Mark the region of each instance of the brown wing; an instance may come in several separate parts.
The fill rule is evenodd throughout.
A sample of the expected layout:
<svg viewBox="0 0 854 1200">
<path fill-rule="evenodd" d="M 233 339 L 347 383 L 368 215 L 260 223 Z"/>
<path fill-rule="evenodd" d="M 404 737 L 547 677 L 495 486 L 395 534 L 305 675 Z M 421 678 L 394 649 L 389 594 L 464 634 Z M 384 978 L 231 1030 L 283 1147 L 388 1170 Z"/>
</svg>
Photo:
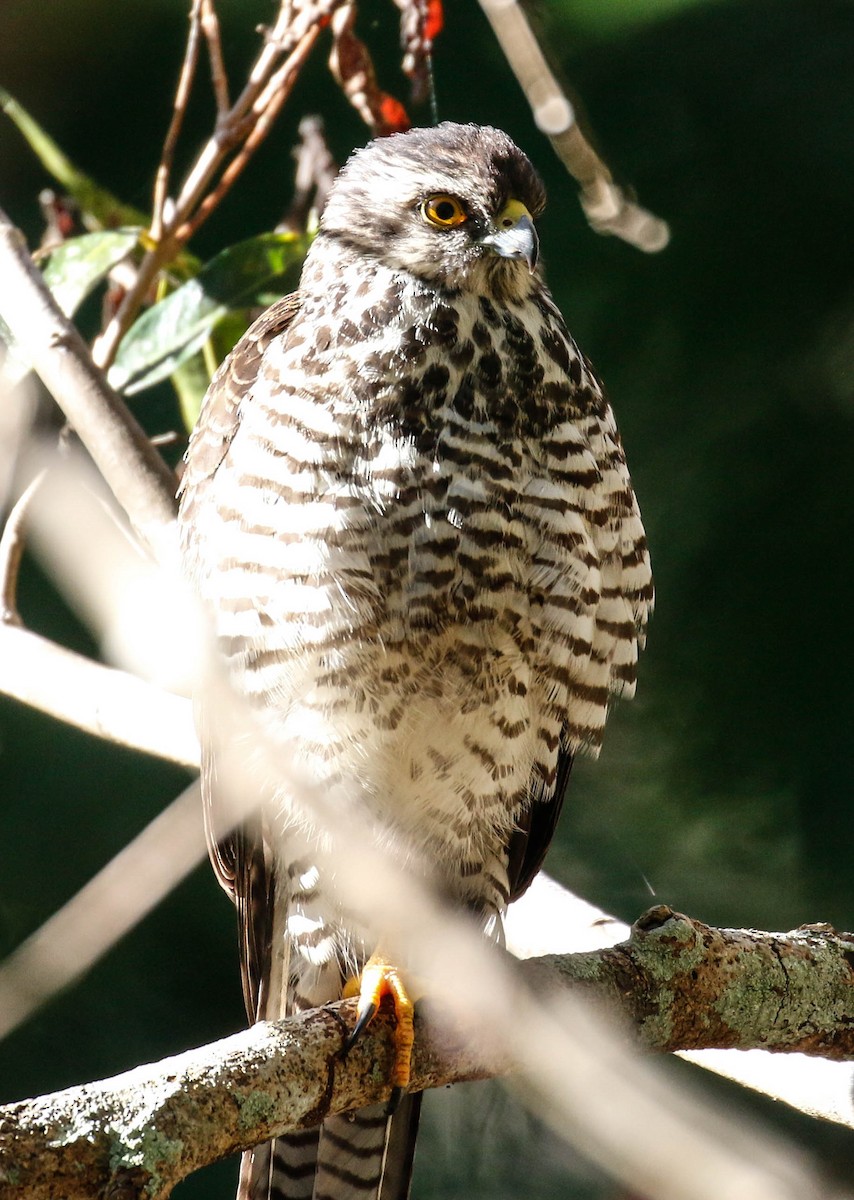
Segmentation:
<svg viewBox="0 0 854 1200">
<path fill-rule="evenodd" d="M 203 750 L 201 780 L 205 827 L 209 854 L 217 879 L 236 905 L 240 937 L 240 952 L 243 993 L 249 1020 L 256 1021 L 261 1014 L 263 981 L 268 974 L 272 929 L 272 878 L 260 820 L 249 821 L 236 828 L 224 831 L 217 804 L 216 765 L 209 739 L 205 737 L 205 717 L 203 706 L 198 718 Z M 299 293 L 291 294 L 272 306 L 248 330 L 219 369 L 211 383 L 188 448 L 185 473 L 181 481 L 179 522 L 183 541 L 191 551 L 196 509 L 204 502 L 206 488 L 226 456 L 241 419 L 242 404 L 250 400 L 261 358 L 271 339 L 284 333 L 301 307 Z"/>
<path fill-rule="evenodd" d="M 508 840 L 508 877 L 510 902 L 519 898 L 527 889 L 540 869 L 553 837 L 568 786 L 573 760 L 573 754 L 564 747 L 559 754 L 554 788 L 550 796 L 532 804 L 523 816 L 518 827 Z"/>
<path fill-rule="evenodd" d="M 242 404 L 251 391 L 258 374 L 260 361 L 271 340 L 285 331 L 298 313 L 301 303 L 300 294 L 296 291 L 274 304 L 257 319 L 238 342 L 215 374 L 207 393 L 185 457 L 185 468 L 178 494 L 181 502 L 179 520 L 185 542 L 191 541 L 194 509 L 204 495 L 204 484 L 213 477 L 224 458 L 240 422 Z"/>
</svg>

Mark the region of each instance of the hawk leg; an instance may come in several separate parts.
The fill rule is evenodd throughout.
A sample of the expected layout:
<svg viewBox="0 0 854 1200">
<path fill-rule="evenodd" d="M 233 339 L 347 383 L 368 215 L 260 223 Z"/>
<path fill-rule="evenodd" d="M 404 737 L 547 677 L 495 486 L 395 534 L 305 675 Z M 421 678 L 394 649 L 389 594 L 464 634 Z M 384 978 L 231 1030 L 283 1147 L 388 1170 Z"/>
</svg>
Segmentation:
<svg viewBox="0 0 854 1200">
<path fill-rule="evenodd" d="M 365 965 L 359 978 L 350 978 L 344 988 L 344 997 L 358 997 L 357 1021 L 344 1046 L 344 1055 L 350 1050 L 377 1012 L 384 996 L 391 996 L 396 1019 L 395 1040 L 395 1058 L 391 1080 L 395 1093 L 405 1091 L 410 1081 L 412 1052 L 414 1041 L 414 1004 L 408 993 L 397 968 L 381 951 L 376 951 Z"/>
</svg>

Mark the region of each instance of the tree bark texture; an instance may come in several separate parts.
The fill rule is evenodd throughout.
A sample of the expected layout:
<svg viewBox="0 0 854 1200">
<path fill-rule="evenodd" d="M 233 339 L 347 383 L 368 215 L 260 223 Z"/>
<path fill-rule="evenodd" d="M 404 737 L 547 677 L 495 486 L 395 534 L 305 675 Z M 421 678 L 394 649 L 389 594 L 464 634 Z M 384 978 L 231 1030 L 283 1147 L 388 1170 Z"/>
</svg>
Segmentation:
<svg viewBox="0 0 854 1200">
<path fill-rule="evenodd" d="M 111 1200 L 162 1200 L 182 1178 L 203 1166 L 289 1129 L 312 1127 L 330 1113 L 345 1111 L 388 1097 L 392 1052 L 392 1017 L 382 1011 L 345 1060 L 341 1048 L 355 1015 L 355 1001 L 348 1000 L 273 1024 L 264 1023 L 219 1042 L 116 1077 L 0 1108 L 0 1200 L 89 1200 L 96 1196 Z M 531 959 L 517 965 L 522 983 L 536 991 L 570 989 L 613 1011 L 648 1051 L 752 1046 L 852 1060 L 854 1052 L 854 937 L 823 926 L 807 926 L 788 934 L 713 929 L 660 905 L 641 916 L 628 941 L 604 950 Z M 512 1048 L 472 1044 L 423 1014 L 417 1018 L 412 1087 L 416 1090 L 506 1073 L 513 1069 Z"/>
</svg>

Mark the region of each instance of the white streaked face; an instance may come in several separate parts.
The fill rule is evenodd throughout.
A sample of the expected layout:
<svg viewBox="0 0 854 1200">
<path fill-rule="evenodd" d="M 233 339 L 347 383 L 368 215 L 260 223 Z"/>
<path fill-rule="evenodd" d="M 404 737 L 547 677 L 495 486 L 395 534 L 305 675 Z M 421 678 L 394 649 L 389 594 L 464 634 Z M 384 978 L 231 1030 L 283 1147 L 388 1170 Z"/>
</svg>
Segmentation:
<svg viewBox="0 0 854 1200">
<path fill-rule="evenodd" d="M 452 288 L 519 298 L 528 294 L 537 250 L 532 220 L 543 210 L 543 187 L 526 157 L 501 132 L 458 125 L 449 151 L 446 125 L 439 140 L 436 130 L 419 130 L 374 142 L 350 158 L 330 194 L 321 224 L 321 233 L 371 254 L 385 265 Z M 494 240 L 521 219 L 533 249 L 526 262 L 522 251 L 503 247 Z"/>
</svg>

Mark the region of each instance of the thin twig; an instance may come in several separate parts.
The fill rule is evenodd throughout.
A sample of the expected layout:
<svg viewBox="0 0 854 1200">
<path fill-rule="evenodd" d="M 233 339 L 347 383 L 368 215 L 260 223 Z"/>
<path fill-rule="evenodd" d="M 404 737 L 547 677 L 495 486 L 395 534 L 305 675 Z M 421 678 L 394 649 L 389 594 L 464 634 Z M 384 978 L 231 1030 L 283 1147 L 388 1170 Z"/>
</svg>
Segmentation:
<svg viewBox="0 0 854 1200">
<path fill-rule="evenodd" d="M 192 218 L 175 229 L 174 237 L 180 245 L 185 244 L 223 199 L 269 132 L 282 107 L 290 94 L 298 71 L 307 57 L 320 32 L 319 26 L 313 26 L 308 32 L 288 59 L 271 79 L 258 101 L 258 113 L 251 130 L 236 156 L 227 166 L 215 187 L 204 197 Z"/>
<path fill-rule="evenodd" d="M 165 137 L 160 161 L 156 173 L 153 198 L 153 212 L 149 236 L 156 242 L 160 240 L 163 230 L 164 210 L 168 192 L 169 178 L 179 135 L 186 112 L 197 64 L 202 20 L 201 15 L 202 0 L 193 0 L 189 19 L 190 25 L 186 47 L 175 96 L 171 121 Z"/>
<path fill-rule="evenodd" d="M 282 56 L 295 48 L 297 53 L 302 40 L 313 30 L 319 31 L 321 18 L 326 8 L 333 7 L 342 0 L 327 0 L 304 14 L 302 20 L 291 23 L 288 4 L 282 3 L 273 29 L 266 34 L 264 44 L 241 93 L 230 109 L 218 123 L 216 131 L 205 146 L 188 174 L 175 203 L 174 229 L 185 223 L 200 201 L 223 160 L 250 131 L 255 122 L 264 112 L 268 102 L 261 99 L 274 75 L 287 75 L 290 68 L 289 62 L 279 67 Z"/>
<path fill-rule="evenodd" d="M 313 3 L 301 3 L 295 13 L 291 0 L 281 0 L 280 6 L 274 26 L 265 33 L 265 43 L 241 93 L 233 105 L 229 116 L 237 120 L 256 107 L 256 101 L 264 89 L 283 54 L 291 52 L 302 40 L 311 28 L 325 25 L 329 16 L 346 0 L 317 0 Z"/>
<path fill-rule="evenodd" d="M 12 507 L 0 538 L 0 625 L 20 626 L 22 624 L 17 604 L 17 585 L 20 566 L 25 548 L 24 525 L 29 504 L 44 479 L 45 471 L 41 470 L 30 483 Z"/>
<path fill-rule="evenodd" d="M 221 41 L 219 21 L 213 0 L 201 0 L 201 16 L 202 30 L 207 41 L 212 80 L 218 118 L 222 118 L 229 109 L 229 92 Z"/>
<path fill-rule="evenodd" d="M 666 248 L 670 234 L 666 222 L 630 200 L 614 182 L 610 171 L 581 132 L 572 106 L 549 67 L 524 13 L 516 0 L 478 0 L 492 27 L 510 66 L 528 98 L 536 124 L 548 137 L 565 166 L 581 186 L 581 203 L 590 224 L 597 232 L 612 234 L 646 252 L 656 252 Z"/>
<path fill-rule="evenodd" d="M 92 348 L 92 358 L 95 364 L 105 371 L 111 366 L 122 338 L 136 316 L 161 268 L 175 257 L 180 245 L 169 236 L 164 236 L 142 258 L 133 284 L 127 291 L 103 333 L 95 341 Z"/>
<path fill-rule="evenodd" d="M 317 4 L 304 10 L 292 22 L 288 3 L 281 4 L 274 27 L 268 34 L 243 90 L 231 109 L 219 117 L 215 132 L 202 149 L 184 181 L 159 240 L 142 258 L 135 285 L 127 292 L 112 319 L 95 344 L 92 355 L 99 366 L 106 368 L 113 362 L 119 343 L 133 321 L 160 269 L 170 261 L 221 200 L 240 173 L 254 150 L 261 143 L 293 84 L 291 73 L 298 69 L 320 32 L 322 17 L 342 0 L 320 0 Z M 243 147 L 210 197 L 205 194 L 225 161 L 238 145 Z M 283 54 L 295 46 L 293 52 L 285 63 L 277 67 Z"/>
</svg>

